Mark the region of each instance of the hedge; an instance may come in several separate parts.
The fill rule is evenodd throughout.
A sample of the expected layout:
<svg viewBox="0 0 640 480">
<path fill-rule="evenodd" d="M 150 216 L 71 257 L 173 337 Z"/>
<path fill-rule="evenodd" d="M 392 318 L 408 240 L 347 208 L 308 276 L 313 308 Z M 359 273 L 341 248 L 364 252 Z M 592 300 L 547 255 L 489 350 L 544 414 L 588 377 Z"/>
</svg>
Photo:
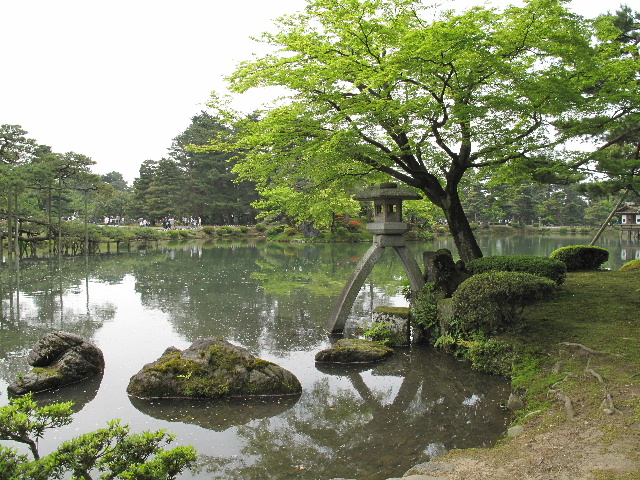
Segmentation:
<svg viewBox="0 0 640 480">
<path fill-rule="evenodd" d="M 549 296 L 556 290 L 556 284 L 552 280 L 528 273 L 518 272 L 488 272 L 475 275 L 462 282 L 452 297 L 453 314 L 454 318 L 449 327 L 449 333 L 456 337 L 463 338 L 475 333 L 493 333 L 508 330 L 519 322 L 522 318 L 522 313 L 525 307 L 532 305 Z"/>
<path fill-rule="evenodd" d="M 625 263 L 620 269 L 622 271 L 636 270 L 640 270 L 640 259 L 636 259 Z"/>
<path fill-rule="evenodd" d="M 563 283 L 566 277 L 567 267 L 562 261 L 555 259 L 530 255 L 506 255 L 502 256 L 490 256 L 473 260 L 466 265 L 467 270 L 473 275 L 483 273 L 499 271 L 520 272 L 528 273 L 548 278 L 558 284 Z"/>
<path fill-rule="evenodd" d="M 551 253 L 550 258 L 559 260 L 565 263 L 567 267 L 567 271 L 590 270 L 595 270 L 600 268 L 602 264 L 608 260 L 609 252 L 605 249 L 601 247 L 581 245 L 569 246 L 560 248 Z"/>
</svg>

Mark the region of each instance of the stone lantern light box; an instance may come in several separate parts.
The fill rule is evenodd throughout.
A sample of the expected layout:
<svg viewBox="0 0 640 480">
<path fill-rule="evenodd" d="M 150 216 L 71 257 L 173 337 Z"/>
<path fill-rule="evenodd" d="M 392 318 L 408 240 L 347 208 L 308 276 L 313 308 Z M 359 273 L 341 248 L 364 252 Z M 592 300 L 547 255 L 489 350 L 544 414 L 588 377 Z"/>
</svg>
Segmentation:
<svg viewBox="0 0 640 480">
<path fill-rule="evenodd" d="M 417 200 L 422 198 L 420 195 L 408 189 L 399 189 L 395 183 L 382 183 L 378 187 L 366 190 L 354 196 L 355 199 L 361 201 L 374 201 L 374 222 L 367 225 L 367 229 L 376 235 L 397 235 L 406 232 L 409 228 L 408 224 L 402 221 L 402 200 Z"/>
</svg>

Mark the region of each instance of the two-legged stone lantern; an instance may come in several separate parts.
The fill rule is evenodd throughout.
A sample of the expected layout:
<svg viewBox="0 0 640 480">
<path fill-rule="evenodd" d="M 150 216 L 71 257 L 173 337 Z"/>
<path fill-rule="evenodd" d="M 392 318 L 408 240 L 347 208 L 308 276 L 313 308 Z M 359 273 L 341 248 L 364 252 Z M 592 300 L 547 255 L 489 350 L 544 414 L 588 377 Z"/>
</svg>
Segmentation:
<svg viewBox="0 0 640 480">
<path fill-rule="evenodd" d="M 422 273 L 416 261 L 407 248 L 403 235 L 409 228 L 408 224 L 402 221 L 402 200 L 415 199 L 422 199 L 420 195 L 410 190 L 397 188 L 396 183 L 383 183 L 377 188 L 367 190 L 355 196 L 358 201 L 373 200 L 375 212 L 374 222 L 367 225 L 367 229 L 374 234 L 373 243 L 357 265 L 355 270 L 348 281 L 331 313 L 327 326 L 328 332 L 335 334 L 343 333 L 346 321 L 355 300 L 364 282 L 384 252 L 386 247 L 392 247 L 401 259 L 406 273 L 409 279 L 412 292 L 416 293 L 424 287 L 424 281 Z"/>
</svg>

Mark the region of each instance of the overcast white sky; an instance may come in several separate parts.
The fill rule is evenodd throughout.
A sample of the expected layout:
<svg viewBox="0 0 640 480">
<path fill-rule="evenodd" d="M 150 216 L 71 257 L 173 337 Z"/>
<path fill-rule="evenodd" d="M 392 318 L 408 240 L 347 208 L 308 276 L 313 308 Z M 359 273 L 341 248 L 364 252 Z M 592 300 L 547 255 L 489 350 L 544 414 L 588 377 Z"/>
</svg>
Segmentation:
<svg viewBox="0 0 640 480">
<path fill-rule="evenodd" d="M 272 20 L 282 15 L 302 10 L 307 3 L 303 0 L 0 0 L 2 60 L 0 75 L 0 124 L 19 124 L 39 143 L 51 146 L 54 152 L 63 153 L 71 151 L 89 156 L 96 162 L 94 173 L 121 172 L 129 183 L 138 175 L 140 165 L 145 159 L 158 160 L 165 156 L 172 140 L 189 126 L 191 117 L 202 111 L 212 89 L 224 93 L 225 87 L 222 77 L 231 73 L 238 62 L 251 58 L 252 53 L 260 53 L 260 45 L 249 38 L 273 27 Z M 571 0 L 572 10 L 589 17 L 617 8 L 618 2 L 611 4 L 589 0 Z M 258 91 L 239 103 L 236 107 L 248 111 L 259 106 L 263 98 Z M 444 1 L 445 6 L 472 4 L 470 0 Z M 492 4 L 501 5 L 518 1 L 495 0 Z"/>
</svg>

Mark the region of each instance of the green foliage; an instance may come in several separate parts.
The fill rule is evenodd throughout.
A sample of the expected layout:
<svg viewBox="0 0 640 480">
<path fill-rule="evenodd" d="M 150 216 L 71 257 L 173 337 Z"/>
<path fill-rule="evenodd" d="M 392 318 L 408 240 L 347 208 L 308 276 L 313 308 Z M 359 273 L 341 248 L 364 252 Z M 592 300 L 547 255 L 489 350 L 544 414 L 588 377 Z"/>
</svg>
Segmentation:
<svg viewBox="0 0 640 480">
<path fill-rule="evenodd" d="M 598 269 L 608 260 L 609 252 L 604 248 L 595 246 L 577 245 L 560 248 L 551 253 L 550 258 L 559 260 L 565 263 L 567 267 L 567 271 L 590 270 Z"/>
<path fill-rule="evenodd" d="M 561 285 L 566 277 L 567 267 L 562 261 L 555 259 L 530 255 L 504 255 L 502 256 L 492 256 L 476 259 L 470 262 L 466 266 L 467 270 L 473 275 L 489 272 L 496 271 L 524 272 L 548 278 Z"/>
<path fill-rule="evenodd" d="M 527 273 L 517 272 L 489 272 L 475 275 L 463 282 L 452 296 L 452 300 L 455 320 L 452 324 L 450 333 L 459 338 L 468 338 L 475 333 L 482 333 L 489 334 L 511 329 L 522 320 L 522 313 L 525 308 L 536 303 L 552 294 L 556 288 L 556 284 L 549 279 Z"/>
<path fill-rule="evenodd" d="M 425 226 L 420 226 L 413 224 L 410 230 L 404 234 L 405 238 L 408 240 L 413 240 L 430 241 L 434 239 L 434 234 Z"/>
<path fill-rule="evenodd" d="M 169 237 L 169 238 L 174 240 L 179 238 L 180 234 L 179 235 L 179 231 L 175 230 L 171 230 L 167 232 Z"/>
<path fill-rule="evenodd" d="M 219 119 L 203 111 L 193 117 L 189 126 L 175 138 L 169 150 L 169 157 L 158 160 L 148 160 L 143 163 L 133 187 L 135 215 L 155 219 L 171 215 L 175 218 L 186 217 L 200 217 L 207 225 L 232 223 L 234 218 L 249 212 L 249 220 L 253 219 L 255 210 L 251 208 L 251 203 L 258 198 L 254 185 L 250 182 L 236 182 L 237 175 L 230 171 L 234 163 L 234 151 L 223 151 L 205 148 L 212 139 L 225 138 L 233 145 L 234 132 Z"/>
<path fill-rule="evenodd" d="M 636 259 L 625 263 L 620 269 L 621 271 L 634 270 L 640 270 L 640 259 Z"/>
<path fill-rule="evenodd" d="M 370 327 L 363 331 L 363 336 L 379 343 L 383 345 L 388 345 L 393 337 L 392 324 L 384 322 L 379 322 L 374 325 Z"/>
<path fill-rule="evenodd" d="M 296 235 L 297 233 L 297 229 L 294 227 L 286 227 L 284 230 L 285 235 L 290 236 Z"/>
<path fill-rule="evenodd" d="M 189 230 L 185 230 L 183 229 L 178 231 L 179 236 L 185 238 L 189 236 L 190 235 Z"/>
<path fill-rule="evenodd" d="M 287 225 L 278 225 L 270 227 L 266 230 L 267 237 L 268 236 L 273 236 L 277 235 L 281 233 L 285 230 L 286 226 Z"/>
<path fill-rule="evenodd" d="M 492 338 L 487 340 L 478 340 L 469 342 L 468 349 L 465 354 L 466 358 L 469 359 L 474 369 L 487 373 L 508 376 L 512 373 L 512 368 L 517 356 L 513 345 L 507 342 Z"/>
<path fill-rule="evenodd" d="M 267 228 L 266 224 L 262 223 L 257 223 L 255 226 L 256 231 L 260 232 L 264 232 L 268 229 Z"/>
<path fill-rule="evenodd" d="M 440 329 L 437 314 L 437 305 L 438 301 L 445 297 L 445 293 L 435 288 L 435 282 L 427 282 L 420 292 L 418 292 L 414 301 L 411 306 L 411 318 L 423 331 L 430 338 L 434 340 L 440 335 Z"/>
<path fill-rule="evenodd" d="M 36 441 L 42 437 L 46 429 L 57 428 L 71 423 L 72 408 L 73 402 L 68 402 L 39 407 L 31 393 L 24 396 L 11 399 L 8 405 L 0 408 L 0 440 L 12 440 L 28 445 L 37 460 L 38 456 Z"/>
<path fill-rule="evenodd" d="M 46 429 L 56 428 L 71 423 L 72 402 L 59 403 L 41 407 L 33 400 L 32 393 L 23 397 L 11 399 L 8 405 L 0 407 L 0 439 L 16 441 L 29 445 L 34 458 L 30 462 L 27 456 L 17 454 L 15 450 L 0 445 L 0 480 L 44 480 L 66 478 L 72 474 L 72 478 L 91 480 L 93 472 L 102 472 L 101 479 L 158 480 L 173 480 L 184 470 L 195 465 L 196 453 L 193 447 L 181 446 L 168 451 L 163 448 L 175 439 L 163 430 L 153 432 L 131 433 L 129 425 L 121 425 L 118 419 L 107 423 L 108 427 L 85 434 L 63 443 L 52 454 L 39 458 L 36 440 L 41 438 Z"/>
<path fill-rule="evenodd" d="M 203 232 L 207 235 L 214 235 L 216 230 L 215 227 L 206 225 L 202 228 Z"/>
<path fill-rule="evenodd" d="M 335 229 L 335 236 L 339 239 L 346 239 L 350 236 L 348 227 L 340 226 Z"/>
<path fill-rule="evenodd" d="M 312 209 L 344 213 L 336 204 L 362 185 L 395 179 L 421 191 L 442 213 L 452 227 L 463 262 L 478 257 L 480 253 L 458 198 L 459 183 L 478 169 L 494 170 L 501 164 L 513 163 L 525 170 L 538 168 L 534 160 L 523 166 L 532 156 L 542 157 L 561 141 L 549 127 L 557 118 L 583 118 L 589 97 L 583 95 L 585 84 L 591 81 L 593 55 L 591 24 L 569 13 L 561 1 L 531 0 L 522 7 L 495 9 L 476 7 L 460 13 L 451 10 L 434 19 L 431 11 L 419 0 L 311 0 L 304 12 L 279 19 L 274 33 L 263 33 L 262 41 L 272 47 L 274 53 L 242 63 L 230 77 L 231 90 L 241 93 L 256 87 L 281 86 L 292 92 L 290 99 L 262 112 L 259 118 L 242 119 L 214 99 L 213 107 L 235 119 L 239 134 L 233 147 L 245 153 L 234 169 L 241 177 L 257 182 L 260 191 L 288 190 L 288 201 L 278 203 L 290 215 L 308 217 Z"/>
<path fill-rule="evenodd" d="M 134 227 L 133 231 L 137 238 L 147 241 L 152 240 L 159 240 L 167 237 L 167 232 L 157 229 L 145 227 Z"/>
<path fill-rule="evenodd" d="M 446 351 L 451 351 L 456 344 L 456 339 L 450 334 L 445 334 L 438 337 L 434 344 L 434 347 L 443 349 Z"/>
<path fill-rule="evenodd" d="M 28 463 L 30 459 L 25 455 L 19 455 L 16 450 L 0 446 L 0 480 L 15 480 L 19 479 L 20 467 Z"/>
</svg>

